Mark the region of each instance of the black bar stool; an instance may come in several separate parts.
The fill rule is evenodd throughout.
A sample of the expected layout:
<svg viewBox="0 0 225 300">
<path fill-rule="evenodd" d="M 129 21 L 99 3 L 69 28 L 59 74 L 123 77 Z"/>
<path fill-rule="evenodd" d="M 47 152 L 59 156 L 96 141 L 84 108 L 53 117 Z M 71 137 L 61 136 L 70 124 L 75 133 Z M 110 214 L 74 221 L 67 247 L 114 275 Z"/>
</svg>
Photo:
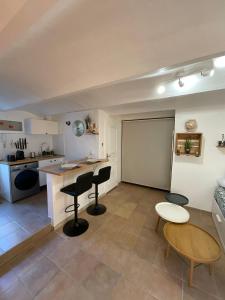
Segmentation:
<svg viewBox="0 0 225 300">
<path fill-rule="evenodd" d="M 93 176 L 92 184 L 93 182 L 95 185 L 95 193 L 88 194 L 89 199 L 95 198 L 95 204 L 90 205 L 87 209 L 87 213 L 91 215 L 100 215 L 106 212 L 106 207 L 103 205 L 98 203 L 98 185 L 109 180 L 111 171 L 111 166 L 106 166 L 108 167 L 101 168 L 99 171 L 98 175 Z M 93 194 L 94 194 L 94 198 L 93 195 Z"/>
<path fill-rule="evenodd" d="M 78 207 L 80 206 L 78 203 L 78 196 L 89 190 L 92 186 L 93 176 L 93 172 L 88 172 L 77 177 L 76 183 L 74 183 L 65 187 L 61 189 L 61 193 L 62 192 L 74 197 L 74 204 L 70 205 L 66 207 L 65 212 L 70 212 L 74 211 L 74 219 L 71 220 L 66 223 L 63 228 L 63 231 L 66 235 L 71 236 L 76 236 L 80 235 L 86 231 L 88 229 L 89 225 L 88 221 L 84 219 L 78 218 Z M 69 208 L 74 207 L 71 209 Z"/>
</svg>

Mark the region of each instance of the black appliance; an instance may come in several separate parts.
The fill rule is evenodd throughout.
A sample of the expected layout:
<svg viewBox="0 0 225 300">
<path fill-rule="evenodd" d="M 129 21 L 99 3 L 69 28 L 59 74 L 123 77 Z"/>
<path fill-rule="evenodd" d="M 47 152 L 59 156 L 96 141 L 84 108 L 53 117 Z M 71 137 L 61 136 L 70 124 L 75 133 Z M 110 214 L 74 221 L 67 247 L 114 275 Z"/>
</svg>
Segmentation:
<svg viewBox="0 0 225 300">
<path fill-rule="evenodd" d="M 24 155 L 24 151 L 20 150 L 17 150 L 16 153 L 16 160 L 23 160 L 25 158 Z"/>
<path fill-rule="evenodd" d="M 16 156 L 14 155 L 7 155 L 7 160 L 8 162 L 12 162 L 16 161 Z"/>
</svg>

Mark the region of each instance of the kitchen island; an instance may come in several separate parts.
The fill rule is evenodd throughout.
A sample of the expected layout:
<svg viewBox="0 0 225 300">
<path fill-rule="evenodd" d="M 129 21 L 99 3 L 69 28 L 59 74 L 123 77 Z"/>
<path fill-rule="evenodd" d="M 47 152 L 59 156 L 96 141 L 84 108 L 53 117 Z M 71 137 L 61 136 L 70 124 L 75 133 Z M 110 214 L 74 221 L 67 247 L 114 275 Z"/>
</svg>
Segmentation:
<svg viewBox="0 0 225 300">
<path fill-rule="evenodd" d="M 89 163 L 86 161 L 70 161 L 70 163 L 78 164 L 78 166 L 74 168 L 70 169 L 66 169 L 62 168 L 61 164 L 53 165 L 46 167 L 41 168 L 38 170 L 47 174 L 47 187 L 48 209 L 48 216 L 51 220 L 53 227 L 55 228 L 64 223 L 73 213 L 65 213 L 65 208 L 69 205 L 73 203 L 73 197 L 69 196 L 59 191 L 66 186 L 75 182 L 77 177 L 82 174 L 92 171 L 97 173 L 100 168 L 108 164 L 108 159 L 99 159 L 95 162 Z M 85 208 L 92 201 L 88 198 L 88 194 L 95 191 L 91 189 L 79 197 L 79 202 L 80 206 L 79 209 Z M 100 194 L 104 194 L 104 186 L 102 186 L 100 190 Z"/>
</svg>

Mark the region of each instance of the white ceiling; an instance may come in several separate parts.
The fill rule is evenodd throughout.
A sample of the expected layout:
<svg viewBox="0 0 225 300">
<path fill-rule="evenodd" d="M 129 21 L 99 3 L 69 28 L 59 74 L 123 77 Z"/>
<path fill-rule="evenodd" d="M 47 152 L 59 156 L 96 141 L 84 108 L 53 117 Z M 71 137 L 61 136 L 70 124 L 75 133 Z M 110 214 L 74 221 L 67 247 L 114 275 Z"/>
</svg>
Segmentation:
<svg viewBox="0 0 225 300">
<path fill-rule="evenodd" d="M 225 26 L 225 1 L 195 0 L 184 1 L 176 0 L 138 0 L 73 0 L 57 1 L 50 0 L 16 1 L 14 7 L 6 7 L 7 1 L 0 1 L 0 12 L 5 11 L 7 15 L 0 25 L 0 109 L 5 110 L 19 108 L 36 113 L 53 114 L 77 110 L 105 107 L 175 96 L 187 93 L 196 93 L 208 90 L 225 88 L 223 71 L 219 70 L 215 73 L 214 78 L 201 80 L 194 86 L 192 91 L 183 89 L 176 92 L 173 83 L 178 68 L 170 66 L 177 65 L 183 68 L 181 64 L 185 61 L 195 61 L 224 52 L 225 48 L 224 30 Z M 159 76 L 137 79 L 140 75 L 150 74 L 163 67 L 169 67 L 165 73 Z M 166 94 L 159 96 L 156 92 L 157 85 L 163 82 L 167 85 Z M 125 77 L 134 79 L 124 81 Z M 202 64 L 209 64 L 208 60 Z"/>
</svg>

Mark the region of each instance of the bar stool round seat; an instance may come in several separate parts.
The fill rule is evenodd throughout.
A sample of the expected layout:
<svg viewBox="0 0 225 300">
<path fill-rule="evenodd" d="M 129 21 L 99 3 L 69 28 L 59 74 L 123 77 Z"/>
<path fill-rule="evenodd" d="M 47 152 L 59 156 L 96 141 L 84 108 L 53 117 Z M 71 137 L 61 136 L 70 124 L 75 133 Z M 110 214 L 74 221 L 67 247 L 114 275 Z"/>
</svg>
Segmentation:
<svg viewBox="0 0 225 300">
<path fill-rule="evenodd" d="M 176 204 L 182 206 L 187 205 L 189 203 L 189 199 L 185 196 L 177 193 L 167 193 L 165 197 L 168 202 Z"/>
<path fill-rule="evenodd" d="M 100 215 L 105 213 L 107 209 L 103 204 L 99 204 L 98 201 L 98 185 L 102 183 L 107 181 L 110 178 L 111 166 L 106 166 L 108 167 L 101 168 L 99 171 L 98 175 L 94 175 L 92 181 L 93 184 L 95 184 L 95 192 L 96 193 L 91 193 L 89 196 L 89 199 L 95 198 L 95 203 L 91 205 L 87 208 L 87 213 L 94 216 Z M 94 194 L 94 198 L 93 195 L 93 194 Z"/>
<path fill-rule="evenodd" d="M 93 172 L 88 172 L 77 177 L 77 179 L 76 183 L 71 184 L 61 189 L 61 192 L 74 197 L 74 203 L 66 207 L 65 212 L 67 213 L 75 211 L 74 212 L 74 219 L 71 220 L 66 223 L 63 228 L 63 232 L 68 236 L 72 237 L 74 236 L 78 236 L 85 232 L 88 229 L 89 225 L 88 221 L 84 219 L 80 218 L 78 218 L 78 207 L 80 206 L 78 203 L 78 196 L 89 190 L 92 186 Z"/>
</svg>

